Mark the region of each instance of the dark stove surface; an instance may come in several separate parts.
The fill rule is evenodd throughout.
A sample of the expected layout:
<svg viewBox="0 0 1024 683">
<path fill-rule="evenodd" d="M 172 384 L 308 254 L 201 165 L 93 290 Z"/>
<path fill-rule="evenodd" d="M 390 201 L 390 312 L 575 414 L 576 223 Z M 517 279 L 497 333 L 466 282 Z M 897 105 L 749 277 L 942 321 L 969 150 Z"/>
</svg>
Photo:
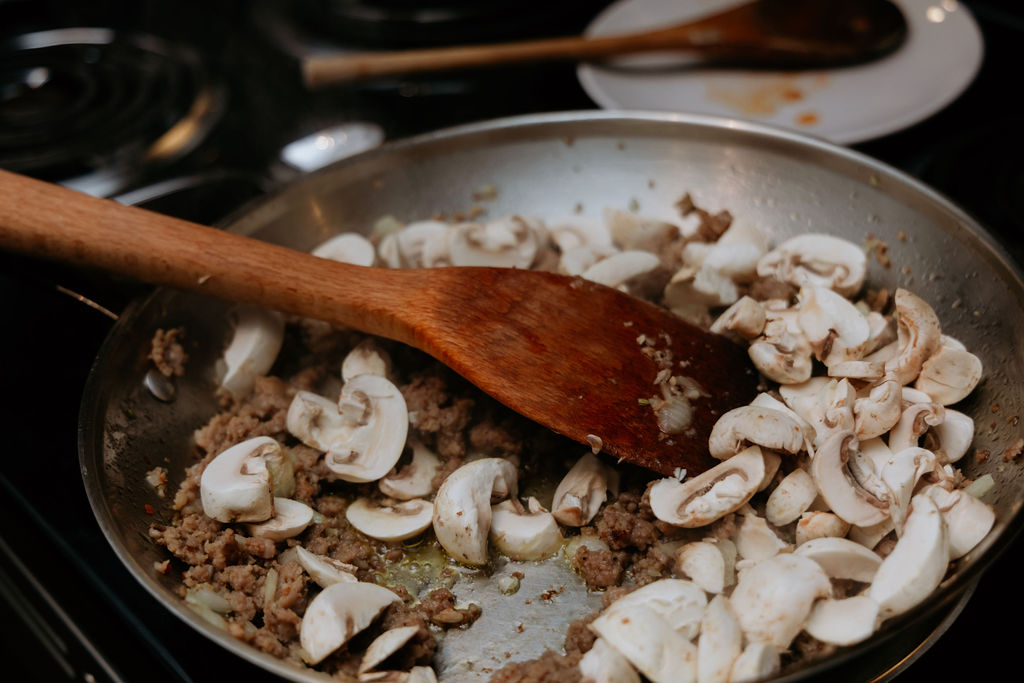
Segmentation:
<svg viewBox="0 0 1024 683">
<path fill-rule="evenodd" d="M 348 14 L 388 13 L 361 36 L 367 42 L 460 42 L 577 31 L 608 2 L 569 1 L 542 27 L 535 19 L 545 2 L 435 2 L 448 13 L 424 13 L 425 2 L 296 0 L 133 2 L 110 0 L 95 2 L 0 0 L 0 106 L 0 166 L 55 179 L 72 179 L 94 172 L 98 160 L 87 154 L 73 160 L 75 144 L 48 146 L 69 128 L 47 133 L 42 124 L 65 116 L 74 130 L 107 130 L 101 152 L 150 146 L 197 106 L 198 94 L 211 87 L 217 114 L 196 144 L 162 164 L 147 166 L 116 188 L 152 198 L 149 207 L 209 224 L 251 199 L 273 188 L 283 177 L 276 155 L 286 142 L 323 127 L 351 120 L 373 121 L 392 139 L 464 122 L 514 114 L 594 107 L 577 84 L 573 65 L 528 66 L 385 81 L 311 94 L 299 88 L 294 50 L 310 44 L 346 44 Z M 78 465 L 76 424 L 80 397 L 88 369 L 111 323 L 107 314 L 76 299 L 80 294 L 115 313 L 147 289 L 94 273 L 0 253 L 0 292 L 6 305 L 1 376 L 8 395 L 3 421 L 9 436 L 0 468 L 0 606 L 8 616 L 0 629 L 1 679 L 15 681 L 145 681 L 272 680 L 265 672 L 221 650 L 179 623 L 136 582 L 108 547 L 86 500 Z M 950 107 L 911 129 L 862 145 L 858 149 L 919 177 L 953 199 L 989 227 L 1017 259 L 1024 259 L 1021 212 L 1024 190 L 1024 119 L 1007 109 L 1008 94 L 1019 79 L 1019 46 L 1024 38 L 1024 11 L 989 2 L 964 2 L 975 13 L 986 39 L 986 59 L 975 83 Z M 946 680 L 964 674 L 998 677 L 1015 650 L 1013 619 L 1024 607 L 1015 586 L 1024 551 L 1019 540 L 983 579 L 961 615 L 940 641 L 900 676 L 900 680 Z M 83 26 L 93 32 L 93 54 L 81 39 L 74 48 L 82 62 L 127 62 L 131 68 L 158 75 L 156 82 L 141 89 L 120 79 L 95 86 L 99 115 L 70 116 L 90 87 L 74 69 L 37 72 L 38 61 L 24 62 L 25 46 L 13 48 L 19 36 Z M 157 100 L 159 115 L 124 115 L 134 104 Z M 111 44 L 96 40 L 105 30 L 118 35 L 116 54 L 103 54 Z M 184 56 L 185 68 L 165 70 L 164 55 Z M 17 166 L 33 155 L 54 162 L 35 167 Z M 121 143 L 141 129 L 145 141 Z M 429 18 L 436 33 L 422 33 Z"/>
</svg>

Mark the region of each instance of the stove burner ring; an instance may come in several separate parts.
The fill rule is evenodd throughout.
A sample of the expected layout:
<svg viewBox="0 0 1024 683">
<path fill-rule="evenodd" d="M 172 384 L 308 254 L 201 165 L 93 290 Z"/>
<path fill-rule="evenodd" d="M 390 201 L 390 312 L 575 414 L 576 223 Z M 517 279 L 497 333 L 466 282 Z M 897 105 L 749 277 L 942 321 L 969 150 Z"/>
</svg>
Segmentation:
<svg viewBox="0 0 1024 683">
<path fill-rule="evenodd" d="M 144 167 L 174 161 L 191 151 L 206 137 L 222 110 L 223 93 L 209 80 L 194 49 L 142 34 L 122 35 L 105 28 L 73 28 L 23 34 L 0 46 L 0 136 L 0 167 L 67 185 L 95 194 L 108 195 L 125 187 Z"/>
</svg>

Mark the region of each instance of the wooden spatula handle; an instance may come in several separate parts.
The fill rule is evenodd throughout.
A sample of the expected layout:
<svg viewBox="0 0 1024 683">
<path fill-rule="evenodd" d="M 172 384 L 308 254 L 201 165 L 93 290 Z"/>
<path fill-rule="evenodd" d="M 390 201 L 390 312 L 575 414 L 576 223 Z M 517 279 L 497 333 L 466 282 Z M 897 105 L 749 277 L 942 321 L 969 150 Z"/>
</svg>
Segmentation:
<svg viewBox="0 0 1024 683">
<path fill-rule="evenodd" d="M 107 270 L 147 283 L 166 286 L 324 320 L 407 342 L 411 341 L 412 329 L 394 317 L 402 311 L 425 303 L 415 299 L 431 295 L 409 271 L 377 269 L 337 263 L 258 240 L 90 196 L 72 190 L 0 170 L 0 247 Z"/>
</svg>

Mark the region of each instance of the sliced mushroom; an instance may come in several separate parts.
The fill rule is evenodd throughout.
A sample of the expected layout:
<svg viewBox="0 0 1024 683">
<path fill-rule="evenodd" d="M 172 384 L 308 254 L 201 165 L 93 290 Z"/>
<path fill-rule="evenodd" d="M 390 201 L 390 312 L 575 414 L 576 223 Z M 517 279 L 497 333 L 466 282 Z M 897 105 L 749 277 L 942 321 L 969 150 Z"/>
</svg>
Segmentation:
<svg viewBox="0 0 1024 683">
<path fill-rule="evenodd" d="M 950 559 L 957 559 L 967 554 L 988 534 L 995 522 L 995 514 L 991 506 L 983 502 L 966 491 L 961 489 L 949 490 L 937 485 L 930 485 L 922 489 L 921 493 L 929 496 L 941 513 L 948 527 Z"/>
<path fill-rule="evenodd" d="M 851 540 L 869 549 L 873 549 L 896 528 L 892 519 L 888 517 L 878 524 L 864 527 L 854 526 L 848 527 L 848 532 L 844 535 Z"/>
<path fill-rule="evenodd" d="M 584 680 L 591 680 L 595 683 L 641 683 L 639 675 L 628 660 L 602 638 L 598 637 L 591 648 L 581 659 L 578 666 Z"/>
<path fill-rule="evenodd" d="M 697 527 L 705 525 L 739 508 L 750 500 L 760 485 L 764 475 L 764 459 L 758 446 L 752 446 L 684 483 L 672 478 L 661 479 L 650 488 L 650 504 L 653 512 L 658 519 L 681 527 Z"/>
<path fill-rule="evenodd" d="M 795 540 L 798 547 L 814 539 L 832 537 L 843 537 L 851 531 L 851 525 L 834 513 L 822 511 L 810 511 L 802 514 L 797 524 L 795 532 Z"/>
<path fill-rule="evenodd" d="M 808 510 L 818 494 L 817 488 L 811 475 L 803 469 L 797 468 L 781 480 L 769 496 L 766 505 L 765 512 L 767 520 L 775 526 L 783 526 L 797 520 L 802 514 Z"/>
<path fill-rule="evenodd" d="M 602 217 L 607 230 L 612 240 L 620 249 L 640 249 L 652 252 L 659 252 L 680 234 L 678 227 L 664 221 L 648 218 L 634 212 L 609 207 L 604 209 Z"/>
<path fill-rule="evenodd" d="M 799 287 L 811 285 L 829 288 L 844 296 L 852 296 L 860 290 L 866 277 L 867 259 L 863 250 L 856 244 L 830 235 L 809 233 L 788 239 L 764 256 L 758 263 L 757 272 L 760 277 L 772 277 Z"/>
<path fill-rule="evenodd" d="M 817 562 L 830 578 L 849 579 L 870 584 L 883 560 L 878 554 L 860 544 L 845 538 L 835 537 L 823 537 L 810 540 L 796 547 L 795 554 L 810 558 Z"/>
<path fill-rule="evenodd" d="M 274 500 L 271 488 L 271 479 L 265 459 L 282 457 L 280 444 L 271 437 L 255 437 L 231 447 L 217 455 L 206 466 L 200 478 L 200 494 L 204 513 L 211 518 L 224 523 L 239 522 L 261 522 L 271 518 L 274 513 Z"/>
<path fill-rule="evenodd" d="M 811 473 L 822 496 L 833 512 L 848 523 L 860 526 L 868 526 L 879 523 L 888 516 L 888 502 L 880 499 L 862 486 L 850 473 L 847 463 L 858 447 L 856 436 L 852 431 L 841 431 L 832 435 L 821 445 L 811 463 Z"/>
<path fill-rule="evenodd" d="M 799 292 L 798 322 L 817 358 L 830 367 L 841 362 L 858 360 L 866 349 L 871 329 L 864 315 L 846 298 L 826 287 L 803 286 Z"/>
<path fill-rule="evenodd" d="M 936 471 L 940 466 L 936 455 L 925 449 L 914 446 L 893 453 L 883 466 L 880 472 L 881 478 L 891 493 L 890 504 L 890 515 L 894 522 L 897 534 L 901 533 L 913 492 L 921 478 L 926 474 Z"/>
<path fill-rule="evenodd" d="M 589 628 L 612 646 L 652 683 L 688 683 L 696 680 L 697 666 L 697 648 L 689 639 L 673 629 L 657 611 L 647 604 L 633 603 L 615 609 L 614 602 L 612 607 L 589 624 Z"/>
<path fill-rule="evenodd" d="M 440 221 L 428 220 L 412 222 L 397 231 L 386 236 L 381 240 L 379 251 L 381 257 L 390 268 L 408 268 L 425 267 L 424 256 L 425 245 L 429 243 L 442 243 L 447 250 L 447 236 L 451 226 Z"/>
<path fill-rule="evenodd" d="M 728 683 L 733 665 L 741 653 L 743 635 L 741 627 L 729 600 L 723 595 L 716 595 L 709 603 L 705 611 L 697 644 L 698 652 L 698 673 L 697 680 L 701 683 Z"/>
<path fill-rule="evenodd" d="M 498 550 L 513 560 L 536 561 L 552 555 L 558 551 L 564 540 L 553 515 L 542 508 L 536 499 L 531 497 L 528 501 L 528 508 L 524 509 L 518 500 L 506 500 L 492 507 L 492 516 L 490 530 L 491 540 Z"/>
<path fill-rule="evenodd" d="M 600 621 L 604 624 L 618 621 L 620 617 L 629 615 L 634 608 L 642 607 L 657 615 L 660 621 L 672 631 L 682 636 L 688 641 L 697 636 L 707 603 L 707 598 L 703 590 L 694 583 L 681 579 L 671 579 L 666 578 L 654 581 L 614 601 L 593 623 Z M 602 632 L 601 628 L 593 629 L 617 648 L 619 642 Z"/>
<path fill-rule="evenodd" d="M 341 368 L 342 381 L 347 382 L 356 376 L 366 374 L 382 376 L 390 379 L 392 372 L 392 362 L 389 354 L 375 338 L 369 337 L 358 344 L 344 357 Z"/>
<path fill-rule="evenodd" d="M 708 593 L 721 594 L 732 581 L 731 568 L 718 544 L 706 541 L 698 541 L 685 544 L 676 551 L 675 558 L 675 569 L 678 574 L 691 580 Z"/>
<path fill-rule="evenodd" d="M 387 542 L 401 541 L 419 535 L 431 526 L 433 515 L 433 503 L 422 499 L 414 499 L 391 504 L 385 504 L 363 497 L 355 500 L 346 509 L 346 518 L 351 525 L 367 536 Z"/>
<path fill-rule="evenodd" d="M 611 287 L 621 287 L 631 280 L 652 271 L 660 265 L 660 259 L 654 254 L 644 251 L 631 250 L 618 252 L 596 262 L 581 273 L 582 278 Z"/>
<path fill-rule="evenodd" d="M 792 330 L 785 319 L 769 317 L 762 336 L 752 342 L 748 348 L 748 354 L 756 368 L 767 378 L 781 384 L 798 384 L 810 380 L 813 368 L 813 353 L 809 343 L 801 332 Z"/>
<path fill-rule="evenodd" d="M 889 380 L 872 387 L 866 397 L 856 399 L 854 405 L 855 430 L 858 437 L 861 441 L 880 436 L 886 433 L 898 423 L 902 412 L 902 395 L 899 383 L 894 380 Z"/>
<path fill-rule="evenodd" d="M 725 335 L 731 334 L 740 339 L 750 341 L 760 336 L 764 330 L 766 319 L 764 308 L 759 302 L 748 296 L 743 296 L 734 303 L 715 320 L 711 327 L 712 332 Z"/>
<path fill-rule="evenodd" d="M 358 568 L 354 566 L 329 557 L 312 553 L 301 546 L 295 546 L 297 560 L 316 583 L 323 588 L 342 582 L 353 583 L 357 581 L 355 574 Z"/>
<path fill-rule="evenodd" d="M 560 273 L 576 276 L 580 276 L 590 268 L 600 261 L 610 257 L 619 252 L 614 246 L 607 244 L 592 244 L 588 243 L 562 250 L 559 260 L 558 269 Z"/>
<path fill-rule="evenodd" d="M 898 328 L 898 338 L 899 350 L 897 355 L 886 362 L 886 372 L 903 386 L 917 378 L 925 361 L 937 350 L 940 344 L 941 328 L 939 321 L 932 307 L 919 297 L 901 288 L 896 290 L 894 298 Z"/>
<path fill-rule="evenodd" d="M 567 526 L 582 526 L 589 523 L 596 514 L 605 500 L 609 489 L 617 489 L 618 473 L 603 462 L 594 453 L 585 453 L 574 465 L 560 482 L 555 491 L 552 502 L 552 513 L 557 521 Z"/>
<path fill-rule="evenodd" d="M 945 406 L 954 404 L 964 399 L 974 390 L 981 378 L 983 370 L 981 360 L 975 355 L 965 350 L 959 350 L 945 345 L 941 345 L 923 364 L 914 386 L 930 395 L 939 403 Z"/>
<path fill-rule="evenodd" d="M 452 265 L 459 266 L 479 266 L 504 267 L 525 269 L 532 265 L 539 249 L 539 235 L 544 232 L 539 223 L 520 216 L 513 215 L 483 224 L 477 223 L 463 223 L 452 227 L 449 236 L 449 252 Z"/>
<path fill-rule="evenodd" d="M 734 538 L 739 557 L 747 561 L 757 562 L 774 556 L 789 548 L 788 544 L 777 535 L 768 525 L 766 520 L 750 510 L 746 513 Z"/>
<path fill-rule="evenodd" d="M 730 683 L 743 683 L 764 680 L 779 672 L 781 665 L 779 650 L 773 644 L 765 642 L 750 642 L 744 649 L 734 662 L 730 675 Z"/>
<path fill-rule="evenodd" d="M 232 310 L 233 335 L 215 369 L 221 387 L 237 399 L 241 399 L 251 391 L 255 378 L 266 375 L 275 362 L 284 339 L 284 319 L 279 313 L 255 307 L 243 306 Z"/>
<path fill-rule="evenodd" d="M 274 515 L 269 520 L 256 524 L 251 524 L 247 527 L 251 535 L 270 539 L 276 541 L 281 541 L 298 535 L 312 522 L 314 515 L 314 510 L 302 502 L 284 498 L 274 498 Z"/>
<path fill-rule="evenodd" d="M 709 451 L 712 456 L 721 460 L 727 459 L 739 452 L 747 445 L 754 444 L 770 450 L 780 450 L 795 454 L 804 449 L 810 438 L 799 422 L 786 413 L 774 409 L 748 405 L 733 409 L 721 416 L 713 427 L 709 439 Z"/>
<path fill-rule="evenodd" d="M 485 565 L 487 561 L 487 544 L 492 518 L 492 502 L 516 495 L 517 479 L 516 467 L 509 461 L 499 458 L 483 458 L 463 465 L 450 474 L 441 486 L 434 501 L 433 527 L 438 540 L 448 553 L 458 561 L 471 566 Z"/>
<path fill-rule="evenodd" d="M 371 583 L 359 582 L 355 583 L 337 583 L 325 588 L 313 598 L 306 610 L 300 626 L 300 643 L 305 653 L 307 664 L 316 665 L 354 636 L 364 629 L 389 605 L 401 601 L 400 597 L 389 589 Z"/>
<path fill-rule="evenodd" d="M 946 407 L 944 414 L 944 418 L 941 423 L 933 426 L 924 436 L 926 446 L 935 453 L 943 464 L 955 463 L 964 456 L 973 442 L 975 425 L 973 420 L 970 416 Z"/>
<path fill-rule="evenodd" d="M 440 460 L 436 454 L 428 448 L 417 438 L 409 438 L 409 446 L 412 451 L 412 457 L 410 463 L 397 471 L 389 474 L 381 479 L 378 484 L 381 491 L 386 495 L 399 500 L 407 500 L 426 497 L 433 493 L 433 480 L 441 466 Z"/>
<path fill-rule="evenodd" d="M 417 625 L 392 628 L 378 636 L 367 648 L 359 665 L 358 672 L 360 676 L 367 672 L 371 671 L 404 646 L 421 628 Z"/>
<path fill-rule="evenodd" d="M 879 613 L 879 605 L 867 595 L 860 595 L 838 600 L 828 599 L 817 602 L 809 615 L 804 629 L 813 637 L 824 642 L 840 646 L 849 646 L 864 641 L 874 633 L 880 620 Z"/>
<path fill-rule="evenodd" d="M 697 268 L 685 266 L 675 272 L 663 292 L 664 302 L 672 310 L 694 306 L 710 307 L 729 306 L 739 299 L 739 290 L 735 282 L 725 275 L 712 268 L 703 266 Z"/>
<path fill-rule="evenodd" d="M 939 585 L 945 573 L 949 557 L 949 541 L 947 527 L 939 510 L 927 495 L 917 495 L 912 500 L 910 513 L 907 518 L 903 533 L 893 550 L 883 561 L 867 594 L 880 605 L 880 613 L 883 619 L 905 612 L 921 602 Z"/>
<path fill-rule="evenodd" d="M 372 266 L 376 260 L 376 251 L 374 245 L 364 235 L 357 233 L 343 233 L 332 237 L 315 247 L 311 252 L 314 256 L 344 263 L 363 266 Z"/>
<path fill-rule="evenodd" d="M 914 403 L 903 410 L 900 418 L 889 434 L 888 443 L 890 449 L 895 452 L 918 445 L 920 437 L 931 427 L 942 423 L 945 417 L 945 409 L 937 403 Z"/>
<path fill-rule="evenodd" d="M 882 379 L 885 371 L 883 362 L 862 360 L 850 360 L 846 361 L 835 362 L 828 366 L 827 373 L 829 377 L 853 379 L 869 381 L 876 381 Z"/>
<path fill-rule="evenodd" d="M 759 562 L 742 573 L 730 599 L 744 633 L 750 642 L 770 642 L 781 650 L 786 650 L 801 629 L 815 601 L 831 594 L 831 583 L 819 564 L 810 559 L 792 554 L 780 554 Z"/>
</svg>

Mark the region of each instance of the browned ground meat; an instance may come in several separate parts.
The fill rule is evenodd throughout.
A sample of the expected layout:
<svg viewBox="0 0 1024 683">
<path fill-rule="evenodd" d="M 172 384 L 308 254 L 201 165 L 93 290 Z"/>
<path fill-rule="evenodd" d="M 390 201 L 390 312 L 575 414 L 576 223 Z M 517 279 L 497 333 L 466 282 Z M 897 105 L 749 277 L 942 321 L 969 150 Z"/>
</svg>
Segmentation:
<svg viewBox="0 0 1024 683">
<path fill-rule="evenodd" d="M 567 655 L 576 655 L 581 656 L 590 650 L 597 638 L 596 634 L 589 629 L 589 624 L 599 616 L 600 612 L 596 611 L 588 615 L 571 623 L 567 630 L 564 646 L 565 651 Z"/>
<path fill-rule="evenodd" d="M 602 589 L 617 585 L 621 580 L 624 571 L 622 561 L 621 553 L 615 553 L 610 550 L 598 549 L 592 550 L 582 545 L 577 549 L 574 559 L 574 563 L 589 588 L 594 589 Z"/>
<path fill-rule="evenodd" d="M 582 681 L 582 676 L 577 666 L 579 657 L 563 655 L 549 650 L 536 660 L 509 664 L 501 669 L 492 676 L 491 683 L 577 683 Z"/>
<path fill-rule="evenodd" d="M 605 506 L 596 518 L 596 527 L 601 538 L 614 550 L 633 548 L 643 551 L 660 537 L 649 510 L 644 511 L 640 505 L 640 499 L 634 492 L 622 492 L 616 501 Z"/>
<path fill-rule="evenodd" d="M 464 608 L 456 608 L 456 599 L 449 589 L 443 588 L 434 590 L 427 594 L 416 607 L 417 611 L 430 623 L 441 628 L 450 628 L 472 624 L 482 614 L 479 606 L 471 604 Z"/>
<path fill-rule="evenodd" d="M 158 329 L 154 335 L 151 344 L 150 358 L 154 363 L 160 373 L 167 377 L 184 375 L 185 365 L 189 358 L 181 343 L 185 332 L 183 326 L 169 330 Z"/>
</svg>

